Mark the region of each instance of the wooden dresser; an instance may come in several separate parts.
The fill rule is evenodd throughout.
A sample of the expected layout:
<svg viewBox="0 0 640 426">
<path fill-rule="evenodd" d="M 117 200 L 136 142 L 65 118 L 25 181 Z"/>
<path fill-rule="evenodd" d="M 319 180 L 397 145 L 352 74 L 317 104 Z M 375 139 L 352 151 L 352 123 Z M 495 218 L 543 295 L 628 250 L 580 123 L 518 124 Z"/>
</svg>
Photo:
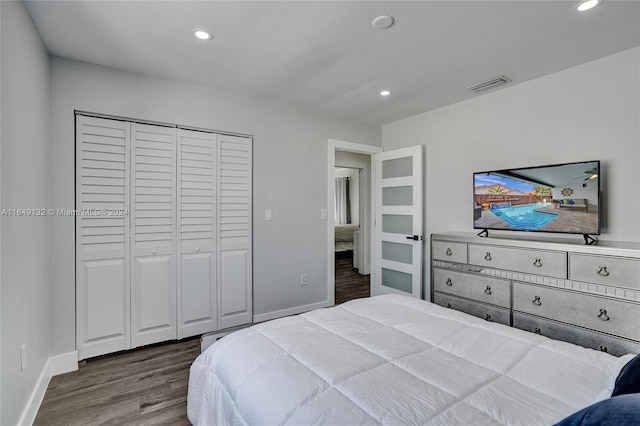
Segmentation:
<svg viewBox="0 0 640 426">
<path fill-rule="evenodd" d="M 545 238 L 535 239 L 527 235 L 478 237 L 473 233 L 452 232 L 431 235 L 431 261 L 432 265 L 431 300 L 440 305 L 465 312 L 482 318 L 617 355 L 640 352 L 640 244 L 629 243 L 599 242 L 595 245 L 582 245 L 578 239 Z"/>
</svg>

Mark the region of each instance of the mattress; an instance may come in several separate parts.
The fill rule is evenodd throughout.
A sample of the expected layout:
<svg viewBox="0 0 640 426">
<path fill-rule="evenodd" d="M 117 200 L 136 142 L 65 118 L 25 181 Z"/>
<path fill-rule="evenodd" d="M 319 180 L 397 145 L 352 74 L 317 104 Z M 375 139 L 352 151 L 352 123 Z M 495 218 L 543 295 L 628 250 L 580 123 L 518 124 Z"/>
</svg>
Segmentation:
<svg viewBox="0 0 640 426">
<path fill-rule="evenodd" d="M 389 295 L 356 300 L 334 307 L 262 323 L 224 337 L 199 356 L 191 366 L 188 395 L 188 417 L 194 425 L 250 424 L 257 425 L 285 424 L 298 425 L 414 424 L 445 425 L 549 425 L 584 407 L 610 396 L 618 372 L 632 356 L 617 357 L 483 320 L 420 300 L 402 296 Z"/>
</svg>

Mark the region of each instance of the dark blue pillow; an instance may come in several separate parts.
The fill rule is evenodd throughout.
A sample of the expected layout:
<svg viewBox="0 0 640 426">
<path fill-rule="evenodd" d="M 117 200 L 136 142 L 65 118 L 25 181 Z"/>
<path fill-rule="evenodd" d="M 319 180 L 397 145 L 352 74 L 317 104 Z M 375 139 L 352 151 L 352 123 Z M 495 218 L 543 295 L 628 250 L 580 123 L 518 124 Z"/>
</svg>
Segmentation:
<svg viewBox="0 0 640 426">
<path fill-rule="evenodd" d="M 629 394 L 614 397 L 598 402 L 575 413 L 559 422 L 554 426 L 640 426 L 640 394 Z"/>
<path fill-rule="evenodd" d="M 635 393 L 640 393 L 640 354 L 638 354 L 625 365 L 620 372 L 616 380 L 614 389 L 611 396 L 616 396 Z"/>
</svg>

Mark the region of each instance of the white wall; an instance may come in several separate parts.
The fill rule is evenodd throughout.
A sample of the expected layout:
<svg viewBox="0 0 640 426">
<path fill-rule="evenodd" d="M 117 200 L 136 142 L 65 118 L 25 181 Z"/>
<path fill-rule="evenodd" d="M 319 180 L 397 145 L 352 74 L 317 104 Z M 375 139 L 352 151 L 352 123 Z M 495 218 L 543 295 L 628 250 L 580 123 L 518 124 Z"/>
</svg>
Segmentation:
<svg viewBox="0 0 640 426">
<path fill-rule="evenodd" d="M 327 140 L 333 138 L 380 146 L 380 127 L 361 125 L 309 114 L 297 109 L 248 98 L 204 87 L 176 82 L 53 57 L 51 63 L 51 194 L 52 208 L 74 208 L 74 109 L 254 135 L 254 315 L 268 316 L 272 313 L 320 303 L 327 300 L 327 222 L 321 219 L 321 209 L 327 209 Z M 51 272 L 52 350 L 55 355 L 75 349 L 74 286 L 74 218 L 55 218 L 51 225 L 52 265 Z M 300 273 L 308 273 L 309 285 L 300 286 Z M 265 209 L 273 209 L 273 221 L 265 223 Z"/>
<path fill-rule="evenodd" d="M 472 232 L 472 173 L 477 171 L 599 159 L 602 163 L 602 203 L 603 223 L 601 239 L 640 242 L 640 181 L 638 174 L 640 159 L 640 48 L 635 48 L 525 83 L 516 85 L 414 117 L 383 126 L 383 145 L 385 150 L 421 144 L 426 146 L 425 196 L 426 234 L 455 230 Z M 425 237 L 425 263 L 429 256 L 429 243 Z M 424 282 L 429 285 L 429 273 Z M 575 242 L 582 242 L 578 235 Z"/>
<path fill-rule="evenodd" d="M 1 109 L 1 179 L 1 209 L 23 209 L 46 208 L 48 204 L 49 146 L 49 57 L 23 2 L 4 2 L 0 3 L 1 17 L 1 83 L 2 88 Z M 17 424 L 43 372 L 49 355 L 49 252 L 48 247 L 49 217 L 20 217 L 4 215 L 1 224 L 1 322 L 1 408 L 0 425 Z M 21 371 L 20 346 L 26 344 L 26 369 Z"/>
</svg>

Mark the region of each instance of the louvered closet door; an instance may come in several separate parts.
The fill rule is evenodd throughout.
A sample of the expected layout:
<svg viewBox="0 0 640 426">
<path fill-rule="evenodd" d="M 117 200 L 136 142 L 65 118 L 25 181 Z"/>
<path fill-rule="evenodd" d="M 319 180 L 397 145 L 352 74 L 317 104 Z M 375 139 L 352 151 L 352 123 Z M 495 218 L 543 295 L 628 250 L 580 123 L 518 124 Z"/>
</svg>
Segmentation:
<svg viewBox="0 0 640 426">
<path fill-rule="evenodd" d="M 178 129 L 178 234 L 179 238 L 178 249 L 178 339 L 217 330 L 217 308 L 215 250 L 216 199 L 215 195 L 216 187 L 217 142 L 216 134 Z"/>
<path fill-rule="evenodd" d="M 79 214 L 76 218 L 76 283 L 77 343 L 79 360 L 129 348 L 130 268 L 128 239 L 129 229 L 129 166 L 130 124 L 126 122 L 82 116 L 76 116 L 76 204 Z"/>
<path fill-rule="evenodd" d="M 176 338 L 176 222 L 175 218 L 176 204 L 176 129 L 172 128 L 132 123 L 132 202 L 132 237 L 131 241 L 133 253 L 131 307 L 132 346 L 135 347 Z"/>
<path fill-rule="evenodd" d="M 219 307 L 218 326 L 222 329 L 252 322 L 252 138 L 218 135 L 219 167 L 218 200 L 219 211 L 218 224 L 218 302 Z"/>
</svg>

